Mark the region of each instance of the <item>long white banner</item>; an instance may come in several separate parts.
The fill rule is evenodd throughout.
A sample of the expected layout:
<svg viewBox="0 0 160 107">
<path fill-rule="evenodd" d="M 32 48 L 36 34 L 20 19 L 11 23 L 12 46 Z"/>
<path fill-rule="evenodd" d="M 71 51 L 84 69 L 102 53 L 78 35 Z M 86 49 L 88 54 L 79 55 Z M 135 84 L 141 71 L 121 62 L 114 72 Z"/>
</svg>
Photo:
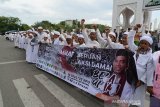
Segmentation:
<svg viewBox="0 0 160 107">
<path fill-rule="evenodd" d="M 137 80 L 137 74 L 136 72 L 134 60 L 131 53 L 125 50 L 104 49 L 78 48 L 71 47 L 65 46 L 50 46 L 43 44 L 41 44 L 39 48 L 38 57 L 38 59 L 36 65 L 39 68 L 53 75 L 58 77 L 63 80 L 89 93 L 103 100 L 113 100 L 115 96 L 116 97 L 122 98 L 126 96 L 126 94 L 128 95 L 132 94 L 132 92 L 128 93 L 127 90 L 132 90 L 132 89 L 134 85 Z"/>
</svg>

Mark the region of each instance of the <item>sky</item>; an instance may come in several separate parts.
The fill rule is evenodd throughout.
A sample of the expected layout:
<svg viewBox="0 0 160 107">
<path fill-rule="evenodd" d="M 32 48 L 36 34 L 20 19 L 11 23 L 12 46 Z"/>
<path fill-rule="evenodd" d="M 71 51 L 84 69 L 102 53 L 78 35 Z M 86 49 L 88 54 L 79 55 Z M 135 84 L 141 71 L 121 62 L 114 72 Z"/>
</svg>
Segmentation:
<svg viewBox="0 0 160 107">
<path fill-rule="evenodd" d="M 24 23 L 31 25 L 35 23 L 43 20 L 47 20 L 53 23 L 57 23 L 64 20 L 74 19 L 78 19 L 79 20 L 83 18 L 87 20 L 85 21 L 88 23 L 98 23 L 106 25 L 112 25 L 112 14 L 113 0 L 0 0 L 0 16 L 7 16 L 17 17 Z M 156 11 L 152 13 L 152 21 L 156 18 L 160 19 L 160 11 Z"/>
</svg>

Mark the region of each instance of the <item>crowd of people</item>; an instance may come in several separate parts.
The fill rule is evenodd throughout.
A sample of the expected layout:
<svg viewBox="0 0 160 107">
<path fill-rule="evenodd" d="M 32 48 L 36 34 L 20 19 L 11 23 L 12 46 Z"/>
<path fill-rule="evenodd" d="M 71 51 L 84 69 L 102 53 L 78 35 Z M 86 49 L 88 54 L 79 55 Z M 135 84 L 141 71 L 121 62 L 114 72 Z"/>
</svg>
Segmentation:
<svg viewBox="0 0 160 107">
<path fill-rule="evenodd" d="M 138 80 L 135 85 L 136 89 L 133 93 L 133 95 L 130 95 L 123 99 L 131 98 L 129 99 L 132 100 L 141 100 L 141 107 L 144 107 L 144 103 L 146 92 L 150 93 L 151 97 L 150 103 L 151 107 L 159 107 L 160 103 L 160 99 L 154 96 L 153 84 L 154 82 L 154 73 L 156 70 L 157 65 L 160 58 L 160 51 L 158 51 L 158 41 L 154 35 L 157 33 L 153 32 L 138 32 L 142 25 L 138 24 L 132 29 L 128 29 L 127 31 L 122 31 L 118 37 L 118 35 L 115 30 L 113 31 L 112 32 L 110 28 L 106 27 L 103 33 L 101 33 L 97 26 L 93 24 L 93 29 L 89 29 L 85 28 L 85 19 L 81 20 L 81 27 L 79 31 L 77 32 L 62 32 L 54 31 L 50 32 L 49 30 L 45 30 L 41 27 L 38 27 L 37 30 L 29 30 L 24 32 L 18 33 L 14 36 L 14 43 L 16 48 L 25 49 L 26 51 L 26 61 L 29 63 L 36 63 L 37 56 L 39 45 L 40 44 L 42 43 L 50 45 L 61 45 L 75 47 L 79 48 L 80 47 L 96 48 L 117 49 L 125 49 L 133 52 L 133 55 L 136 66 L 137 72 Z M 128 106 L 128 104 L 124 105 L 122 106 Z M 118 96 L 117 99 L 119 98 Z"/>
</svg>

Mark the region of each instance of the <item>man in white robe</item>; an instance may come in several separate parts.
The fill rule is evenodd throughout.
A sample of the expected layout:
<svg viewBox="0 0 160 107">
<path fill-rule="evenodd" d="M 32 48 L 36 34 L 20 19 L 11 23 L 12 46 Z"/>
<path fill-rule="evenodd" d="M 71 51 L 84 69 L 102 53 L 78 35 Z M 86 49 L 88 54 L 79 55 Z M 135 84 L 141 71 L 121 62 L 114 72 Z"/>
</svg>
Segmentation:
<svg viewBox="0 0 160 107">
<path fill-rule="evenodd" d="M 85 40 L 84 41 L 84 36 L 82 34 L 78 34 L 78 41 L 79 45 L 76 47 L 86 47 Z"/>
<path fill-rule="evenodd" d="M 14 37 L 14 42 L 15 48 L 18 48 L 19 44 L 18 36 L 19 34 L 20 33 L 16 33 Z"/>
<path fill-rule="evenodd" d="M 114 32 L 110 32 L 108 35 L 108 30 L 104 32 L 107 32 L 105 33 L 106 35 L 106 39 L 105 39 L 102 37 L 100 32 L 99 29 L 95 28 L 96 30 L 97 37 L 98 41 L 101 45 L 102 48 L 113 49 L 125 49 L 125 47 L 121 44 L 116 42 L 116 35 Z"/>
<path fill-rule="evenodd" d="M 51 44 L 51 42 L 49 38 L 48 39 L 48 35 L 45 35 L 44 37 L 40 42 L 44 44 Z"/>
<path fill-rule="evenodd" d="M 41 41 L 44 37 L 44 36 L 48 34 L 42 30 L 44 29 L 40 26 L 39 28 L 38 26 L 38 33 L 37 31 L 38 37 L 38 41 Z"/>
<path fill-rule="evenodd" d="M 64 42 L 63 41 L 65 40 L 63 36 L 64 35 L 62 35 L 57 31 L 53 31 L 55 32 L 51 32 L 52 40 L 52 44 L 55 45 L 64 45 Z"/>
<path fill-rule="evenodd" d="M 73 40 L 71 35 L 67 35 L 66 38 L 65 46 L 73 46 Z"/>
<path fill-rule="evenodd" d="M 23 33 L 22 35 L 21 48 L 24 49 L 25 49 L 25 39 L 26 33 Z"/>
<path fill-rule="evenodd" d="M 22 49 L 22 34 L 20 34 L 18 40 L 19 38 L 19 48 Z"/>
<path fill-rule="evenodd" d="M 83 28 L 82 31 L 82 33 L 85 39 L 86 46 L 92 48 L 100 48 L 100 45 L 97 41 L 96 33 L 94 29 L 92 29 L 90 30 L 90 34 L 88 35 L 84 25 L 84 22 L 86 21 L 82 20 L 81 19 L 81 24 Z"/>
<path fill-rule="evenodd" d="M 31 41 L 33 38 L 33 34 L 29 33 L 28 35 L 27 42 L 26 55 L 26 61 L 29 63 L 33 63 L 32 55 L 34 54 L 33 51 L 33 46 L 31 46 Z"/>
<path fill-rule="evenodd" d="M 39 42 L 38 36 L 35 34 L 34 33 L 34 38 L 32 39 L 30 44 L 31 44 L 33 53 L 32 56 L 32 60 L 33 58 L 32 63 L 36 63 L 36 61 L 38 56 Z"/>
<path fill-rule="evenodd" d="M 73 46 L 78 46 L 79 42 L 78 44 L 78 35 L 77 34 L 73 32 L 71 35 L 73 40 Z"/>
</svg>

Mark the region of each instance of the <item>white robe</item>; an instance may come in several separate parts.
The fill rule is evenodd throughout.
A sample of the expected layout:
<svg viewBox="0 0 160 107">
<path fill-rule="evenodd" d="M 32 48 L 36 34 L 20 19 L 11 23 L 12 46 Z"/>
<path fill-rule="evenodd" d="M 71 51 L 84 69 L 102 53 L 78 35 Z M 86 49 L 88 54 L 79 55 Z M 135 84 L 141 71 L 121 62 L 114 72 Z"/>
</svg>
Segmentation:
<svg viewBox="0 0 160 107">
<path fill-rule="evenodd" d="M 30 45 L 32 39 L 28 38 L 28 42 L 26 50 L 26 61 L 30 63 L 33 63 L 32 54 L 33 56 L 33 46 Z"/>
<path fill-rule="evenodd" d="M 15 47 L 18 47 L 19 45 L 19 39 L 18 35 L 20 34 L 16 34 L 14 37 L 14 43 Z"/>
<path fill-rule="evenodd" d="M 141 106 L 139 107 L 143 107 L 144 105 L 145 94 L 146 86 L 153 86 L 153 82 L 154 66 L 152 52 L 152 50 L 151 50 L 145 54 L 139 54 L 138 60 L 136 57 L 136 53 L 137 53 L 136 51 L 138 47 L 134 44 L 134 37 L 136 33 L 136 31 L 132 30 L 129 32 L 128 39 L 128 43 L 129 47 L 131 50 L 131 51 L 135 52 L 134 57 L 137 71 L 138 77 L 138 79 L 144 82 L 144 85 L 142 85 L 136 89 L 134 94 L 133 96 L 133 100 L 141 100 Z"/>
<path fill-rule="evenodd" d="M 99 30 L 97 28 L 96 34 L 97 32 L 97 37 L 98 41 L 101 45 L 102 48 L 113 49 L 125 49 L 125 48 L 122 44 L 113 42 L 111 40 L 109 36 L 107 39 L 107 36 L 105 40 L 101 35 Z"/>
<path fill-rule="evenodd" d="M 31 42 L 32 50 L 33 51 L 32 58 L 32 63 L 36 63 L 36 61 L 38 57 L 38 52 L 39 46 L 38 42 Z"/>
<path fill-rule="evenodd" d="M 88 36 L 85 28 L 84 30 L 83 28 L 82 33 L 83 34 L 86 45 L 86 47 L 92 48 L 97 47 L 95 48 L 100 48 L 100 44 L 95 40 L 92 41 Z"/>
<path fill-rule="evenodd" d="M 86 47 L 85 43 L 82 44 L 77 46 L 78 47 Z"/>
<path fill-rule="evenodd" d="M 43 33 L 38 33 L 38 41 L 42 41 L 45 36 L 48 35 L 46 32 L 41 32 Z"/>
<path fill-rule="evenodd" d="M 28 37 L 25 37 L 25 43 L 24 41 L 25 45 L 24 43 L 24 48 L 26 51 L 28 44 Z"/>
<path fill-rule="evenodd" d="M 89 41 L 86 43 L 86 47 L 91 48 L 95 48 L 93 47 L 100 48 L 100 44 L 96 41 L 95 40 L 93 41 L 89 40 L 91 41 Z"/>
<path fill-rule="evenodd" d="M 24 49 L 25 45 L 25 36 L 22 36 L 22 37 L 21 41 L 22 39 L 21 44 L 21 48 Z"/>
<path fill-rule="evenodd" d="M 19 48 L 23 49 L 22 48 L 22 38 L 20 34 L 18 38 L 19 40 Z"/>
</svg>

